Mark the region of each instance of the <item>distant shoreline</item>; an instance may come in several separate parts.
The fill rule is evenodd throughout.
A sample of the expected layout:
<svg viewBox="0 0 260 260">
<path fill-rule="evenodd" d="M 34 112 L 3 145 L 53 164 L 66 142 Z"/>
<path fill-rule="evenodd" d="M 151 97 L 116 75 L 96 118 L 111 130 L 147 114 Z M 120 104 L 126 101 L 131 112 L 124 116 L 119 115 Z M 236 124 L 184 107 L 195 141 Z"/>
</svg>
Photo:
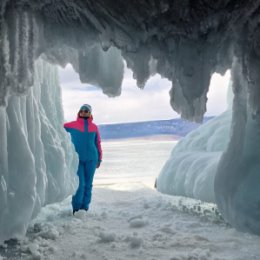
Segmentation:
<svg viewBox="0 0 260 260">
<path fill-rule="evenodd" d="M 201 124 L 190 122 L 180 119 L 173 119 L 171 120 L 159 120 L 143 122 L 139 122 L 125 123 L 116 124 L 98 125 L 102 141 L 103 140 L 111 140 L 115 141 L 120 140 L 148 140 L 173 141 L 173 140 L 177 141 L 186 135 L 200 126 Z M 204 122 L 205 122 L 212 118 L 204 118 Z"/>
<path fill-rule="evenodd" d="M 104 139 L 103 138 L 102 142 L 109 142 L 126 141 L 131 141 L 129 140 L 136 141 L 148 140 L 153 141 L 178 141 L 183 138 L 182 137 L 174 135 L 146 135 L 148 136 L 143 136 L 123 138 Z"/>
</svg>

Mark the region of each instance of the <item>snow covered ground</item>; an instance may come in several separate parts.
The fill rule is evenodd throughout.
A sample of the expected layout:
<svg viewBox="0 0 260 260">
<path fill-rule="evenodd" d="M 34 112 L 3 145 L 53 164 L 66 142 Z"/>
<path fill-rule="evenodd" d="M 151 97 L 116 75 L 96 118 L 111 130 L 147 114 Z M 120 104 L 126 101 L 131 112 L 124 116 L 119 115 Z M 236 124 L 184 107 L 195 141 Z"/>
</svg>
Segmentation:
<svg viewBox="0 0 260 260">
<path fill-rule="evenodd" d="M 219 216 L 215 205 L 202 203 L 198 201 L 181 197 L 168 196 L 158 193 L 153 187 L 155 179 L 174 146 L 175 141 L 158 140 L 154 141 L 140 140 L 103 142 L 104 158 L 102 166 L 96 172 L 92 203 L 89 212 L 77 212 L 73 217 L 70 204 L 71 196 L 61 203 L 52 204 L 43 208 L 40 214 L 31 224 L 25 239 L 21 241 L 12 240 L 0 247 L 0 259 L 51 259 L 60 259 L 117 260 L 121 259 L 204 260 L 212 259 L 216 260 L 225 259 L 241 260 L 260 259 L 260 237 L 238 232 L 225 223 Z"/>
</svg>

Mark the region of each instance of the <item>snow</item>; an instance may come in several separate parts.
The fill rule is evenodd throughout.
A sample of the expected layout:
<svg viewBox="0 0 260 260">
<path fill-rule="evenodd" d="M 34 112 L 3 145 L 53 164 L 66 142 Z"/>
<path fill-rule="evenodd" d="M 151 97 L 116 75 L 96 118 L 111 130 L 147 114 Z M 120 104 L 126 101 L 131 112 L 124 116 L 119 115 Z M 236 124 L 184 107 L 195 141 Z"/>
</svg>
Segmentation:
<svg viewBox="0 0 260 260">
<path fill-rule="evenodd" d="M 105 158 L 101 166 L 96 173 L 94 187 L 93 199 L 89 212 L 79 211 L 73 216 L 71 210 L 71 196 L 60 203 L 51 204 L 42 208 L 41 213 L 31 223 L 25 239 L 18 243 L 16 254 L 21 256 L 23 260 L 36 259 L 98 259 L 158 259 L 167 260 L 171 259 L 180 260 L 194 259 L 199 260 L 246 260 L 260 259 L 259 247 L 260 237 L 236 231 L 223 221 L 206 214 L 199 214 L 194 211 L 181 210 L 180 205 L 184 206 L 199 204 L 204 205 L 199 201 L 193 200 L 182 197 L 168 196 L 156 192 L 151 185 L 164 161 L 164 157 L 157 157 L 158 150 L 168 155 L 176 142 L 134 140 L 136 141 L 126 141 L 107 142 L 103 144 Z M 137 171 L 155 159 L 158 163 L 147 171 Z M 130 160 L 136 163 L 131 166 L 125 164 L 124 155 L 128 154 Z M 143 156 L 140 161 L 140 155 L 134 151 L 141 149 L 150 157 Z M 203 204 L 209 209 L 215 205 Z M 0 250 L 2 256 L 5 260 L 4 250 Z M 13 256 L 13 260 L 20 259 Z M 117 182 L 118 176 L 122 179 Z M 131 174 L 135 178 L 129 178 Z M 115 174 L 114 169 L 118 169 Z M 112 149 L 114 153 L 110 153 Z"/>
</svg>

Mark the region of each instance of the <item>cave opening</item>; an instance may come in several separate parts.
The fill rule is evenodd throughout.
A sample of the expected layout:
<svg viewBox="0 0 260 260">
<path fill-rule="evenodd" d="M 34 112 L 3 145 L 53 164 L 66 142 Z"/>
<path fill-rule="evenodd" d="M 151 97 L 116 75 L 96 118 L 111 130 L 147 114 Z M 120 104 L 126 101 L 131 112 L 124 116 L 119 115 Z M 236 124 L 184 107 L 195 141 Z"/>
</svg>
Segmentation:
<svg viewBox="0 0 260 260">
<path fill-rule="evenodd" d="M 84 83 L 81 82 L 78 74 L 73 68 L 71 64 L 68 64 L 63 68 L 59 66 L 58 70 L 59 74 L 59 81 L 61 85 L 62 93 L 62 98 L 65 121 L 69 121 L 74 120 L 80 105 L 81 104 L 90 102 L 93 106 L 95 111 L 95 121 L 99 124 L 112 124 L 117 123 L 140 122 L 159 120 L 167 120 L 181 117 L 171 107 L 169 101 L 169 92 L 172 84 L 167 78 L 162 78 L 159 74 L 155 74 L 150 77 L 143 88 L 138 88 L 131 69 L 128 68 L 124 60 L 124 75 L 122 83 L 122 91 L 119 96 L 111 97 L 105 94 L 99 87 L 94 84 Z M 229 70 L 223 75 L 216 73 L 212 75 L 207 96 L 207 110 L 205 114 L 206 117 L 215 117 L 227 110 L 227 94 L 230 81 L 230 72 Z"/>
<path fill-rule="evenodd" d="M 110 97 L 104 93 L 104 91 L 94 84 L 85 84 L 80 81 L 80 77 L 71 64 L 67 64 L 64 68 L 59 67 L 59 78 L 62 91 L 62 96 L 64 115 L 65 121 L 73 121 L 81 104 L 86 103 L 91 104 L 95 123 L 102 126 L 108 124 L 117 125 L 130 123 L 128 131 L 132 133 L 139 127 L 134 124 L 132 126 L 131 123 L 145 123 L 143 127 L 147 128 L 151 127 L 151 121 L 169 120 L 180 118 L 178 114 L 172 110 L 169 100 L 169 93 L 172 83 L 158 74 L 151 76 L 147 81 L 143 89 L 138 88 L 137 83 L 134 77 L 132 70 L 127 67 L 126 61 L 124 61 L 124 76 L 122 81 L 121 94 L 115 97 Z M 102 141 L 105 151 L 104 169 L 99 170 L 102 172 L 110 172 L 109 176 L 103 177 L 106 174 L 97 175 L 94 181 L 95 185 L 109 187 L 113 189 L 135 189 L 137 183 L 154 187 L 155 181 L 171 151 L 178 141 L 178 137 L 174 134 L 160 135 L 153 133 L 149 135 L 137 136 L 129 136 L 118 138 L 122 130 L 119 126 L 116 130 L 117 132 L 116 137 L 108 137 L 110 133 L 105 134 L 106 139 Z M 227 96 L 230 80 L 230 71 L 228 71 L 222 76 L 216 73 L 212 75 L 208 93 L 207 110 L 205 117 L 210 118 L 218 116 L 227 110 Z M 143 164 L 146 166 L 141 166 L 138 158 L 140 153 L 143 157 Z M 105 159 L 116 161 L 118 165 L 116 166 L 111 163 L 107 163 Z M 108 156 L 112 153 L 112 159 Z M 156 151 L 157 155 L 152 154 Z M 117 139 L 117 143 L 113 142 Z M 159 126 L 162 128 L 166 126 Z"/>
<path fill-rule="evenodd" d="M 171 87 L 171 82 L 166 79 L 162 79 L 158 74 L 152 76 L 147 82 L 145 87 L 141 89 L 136 86 L 136 82 L 133 78 L 133 72 L 127 68 L 126 63 L 124 63 L 124 77 L 122 83 L 121 92 L 120 96 L 110 97 L 103 93 L 101 89 L 93 84 L 87 84 L 81 83 L 78 75 L 69 63 L 64 69 L 59 68 L 60 82 L 62 89 L 62 96 L 65 120 L 69 121 L 74 119 L 80 105 L 84 103 L 89 103 L 92 105 L 94 118 L 97 124 L 109 124 L 146 121 L 159 120 L 165 120 L 180 117 L 177 113 L 172 110 L 169 103 L 169 91 Z"/>
</svg>

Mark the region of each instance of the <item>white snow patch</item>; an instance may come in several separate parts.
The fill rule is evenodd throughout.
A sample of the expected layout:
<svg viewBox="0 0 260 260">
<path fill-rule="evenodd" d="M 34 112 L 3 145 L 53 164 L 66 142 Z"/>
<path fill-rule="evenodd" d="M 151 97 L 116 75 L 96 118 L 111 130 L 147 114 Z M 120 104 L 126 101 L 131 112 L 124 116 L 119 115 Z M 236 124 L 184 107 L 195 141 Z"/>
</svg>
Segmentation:
<svg viewBox="0 0 260 260">
<path fill-rule="evenodd" d="M 148 223 L 148 221 L 141 216 L 137 216 L 137 217 L 132 218 L 127 221 L 130 223 L 130 227 L 133 228 L 140 228 L 146 226 Z"/>
<path fill-rule="evenodd" d="M 46 225 L 45 224 L 42 228 L 42 232 L 41 230 L 38 234 L 38 236 L 43 238 L 45 239 L 56 240 L 59 236 L 60 235 L 59 232 L 56 227 L 50 224 Z"/>
<path fill-rule="evenodd" d="M 113 233 L 105 233 L 101 232 L 99 235 L 100 240 L 99 238 L 98 242 L 103 243 L 110 243 L 114 241 L 115 241 L 116 237 L 117 236 Z"/>
</svg>

